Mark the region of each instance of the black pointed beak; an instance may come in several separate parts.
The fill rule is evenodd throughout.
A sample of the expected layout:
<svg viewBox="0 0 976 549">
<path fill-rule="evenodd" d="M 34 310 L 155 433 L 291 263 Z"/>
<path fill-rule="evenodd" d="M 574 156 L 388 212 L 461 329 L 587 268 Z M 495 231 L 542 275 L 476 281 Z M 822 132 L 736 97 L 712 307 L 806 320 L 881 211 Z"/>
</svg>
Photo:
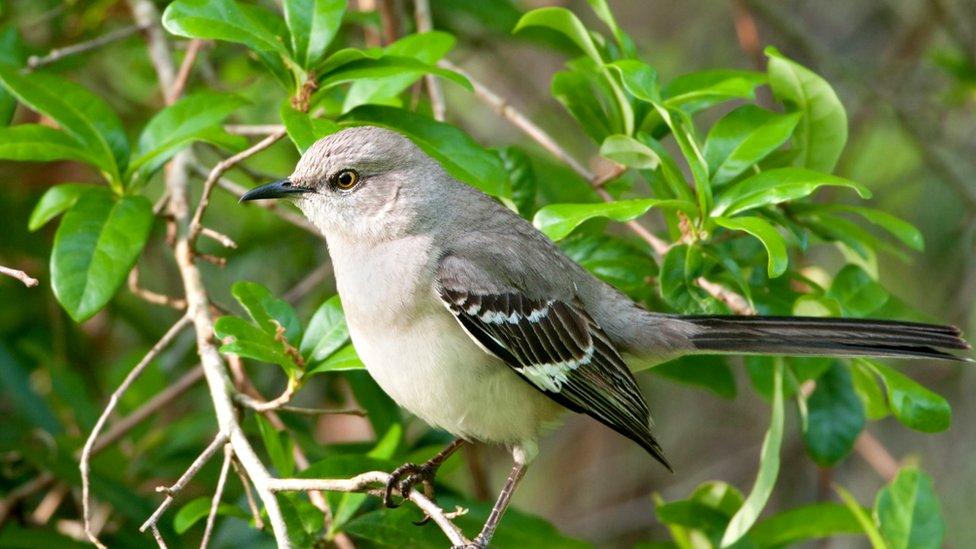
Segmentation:
<svg viewBox="0 0 976 549">
<path fill-rule="evenodd" d="M 292 184 L 290 180 L 286 178 L 263 185 L 250 190 L 243 194 L 240 198 L 239 202 L 262 199 L 276 199 L 304 193 L 313 192 L 313 190 L 306 187 L 297 186 Z"/>
</svg>

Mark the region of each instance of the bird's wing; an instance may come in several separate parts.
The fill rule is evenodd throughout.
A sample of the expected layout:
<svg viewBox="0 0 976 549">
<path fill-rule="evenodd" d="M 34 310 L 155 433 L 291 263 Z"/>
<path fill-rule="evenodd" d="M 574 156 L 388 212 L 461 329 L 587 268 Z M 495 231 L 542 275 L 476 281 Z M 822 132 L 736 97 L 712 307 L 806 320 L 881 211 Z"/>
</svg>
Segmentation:
<svg viewBox="0 0 976 549">
<path fill-rule="evenodd" d="M 649 430 L 650 414 L 633 376 L 605 333 L 578 304 L 556 299 L 531 298 L 501 277 L 492 277 L 487 269 L 479 269 L 475 261 L 450 254 L 443 258 L 438 266 L 436 291 L 440 299 L 464 329 L 480 346 L 504 361 L 521 377 L 543 393 L 571 410 L 587 414 L 638 443 L 670 469 L 661 449 Z"/>
</svg>

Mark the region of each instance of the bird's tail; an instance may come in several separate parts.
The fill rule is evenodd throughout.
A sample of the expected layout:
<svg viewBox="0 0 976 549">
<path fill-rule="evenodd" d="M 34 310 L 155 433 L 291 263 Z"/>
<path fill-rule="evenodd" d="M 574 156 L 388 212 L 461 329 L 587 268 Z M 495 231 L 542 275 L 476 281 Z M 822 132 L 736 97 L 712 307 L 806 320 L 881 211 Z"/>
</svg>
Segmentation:
<svg viewBox="0 0 976 549">
<path fill-rule="evenodd" d="M 682 316 L 678 318 L 696 327 L 688 337 L 697 351 L 707 353 L 762 354 L 796 356 L 812 356 L 930 358 L 948 360 L 967 360 L 947 351 L 972 349 L 962 337 L 960 330 L 954 327 L 901 321 L 839 318 L 802 317 L 726 316 Z"/>
</svg>

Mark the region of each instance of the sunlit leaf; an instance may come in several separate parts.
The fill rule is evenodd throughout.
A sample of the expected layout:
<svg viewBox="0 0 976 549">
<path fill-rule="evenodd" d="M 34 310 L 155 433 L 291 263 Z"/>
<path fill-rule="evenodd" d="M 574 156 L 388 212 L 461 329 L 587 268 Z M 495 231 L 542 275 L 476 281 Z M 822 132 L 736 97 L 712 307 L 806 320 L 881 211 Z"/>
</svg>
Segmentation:
<svg viewBox="0 0 976 549">
<path fill-rule="evenodd" d="M 79 183 L 64 183 L 50 187 L 40 199 L 32 212 L 27 226 L 30 231 L 35 231 L 74 205 L 83 192 L 93 187 L 91 185 Z"/>
<path fill-rule="evenodd" d="M 854 190 L 863 198 L 870 198 L 871 192 L 861 184 L 843 178 L 800 168 L 778 168 L 758 173 L 728 187 L 716 197 L 712 215 L 732 216 L 747 210 L 803 198 L 808 196 L 821 187 L 826 186 L 846 187 Z"/>
<path fill-rule="evenodd" d="M 841 535 L 859 534 L 863 529 L 848 507 L 834 503 L 816 503 L 784 511 L 757 523 L 749 533 L 748 540 L 758 547 L 783 547 L 809 540 L 826 538 Z"/>
<path fill-rule="evenodd" d="M 732 180 L 765 158 L 789 139 L 800 118 L 798 113 L 783 115 L 770 112 L 753 105 L 745 105 L 730 112 L 712 127 L 708 134 L 703 153 L 708 164 L 713 184 L 720 185 Z"/>
<path fill-rule="evenodd" d="M 951 410 L 949 405 L 943 397 L 929 390 L 893 368 L 882 363 L 864 359 L 858 359 L 872 369 L 884 381 L 890 407 L 896 418 L 906 426 L 919 431 L 931 433 L 944 431 L 949 428 L 951 421 Z"/>
<path fill-rule="evenodd" d="M 309 322 L 301 341 L 300 350 L 310 364 L 322 361 L 334 353 L 348 341 L 349 333 L 339 296 L 333 296 L 324 302 L 316 311 Z"/>
<path fill-rule="evenodd" d="M 255 50 L 274 51 L 283 54 L 288 54 L 282 38 L 287 34 L 279 30 L 285 28 L 285 22 L 276 14 L 257 6 L 242 4 L 234 0 L 177 0 L 168 5 L 162 16 L 162 24 L 170 33 L 190 38 L 214 39 L 244 44 Z"/>
<path fill-rule="evenodd" d="M 317 141 L 322 138 L 337 132 L 341 129 L 337 123 L 331 120 L 322 118 L 313 118 L 309 114 L 294 109 L 286 100 L 282 105 L 280 112 L 281 118 L 289 136 L 302 154 Z"/>
<path fill-rule="evenodd" d="M 292 306 L 283 300 L 277 298 L 265 287 L 257 283 L 246 281 L 239 281 L 234 283 L 230 292 L 245 309 L 257 325 L 265 332 L 270 335 L 276 334 L 279 325 L 284 328 L 286 338 L 296 344 L 300 339 L 302 332 L 301 324 Z"/>
<path fill-rule="evenodd" d="M 761 218 L 752 216 L 741 216 L 732 218 L 724 217 L 713 217 L 714 222 L 724 228 L 746 232 L 757 238 L 766 249 L 768 257 L 767 272 L 769 277 L 774 278 L 783 274 L 788 267 L 789 259 L 784 239 L 772 224 Z"/>
<path fill-rule="evenodd" d="M 632 137 L 624 135 L 616 134 L 607 137 L 600 146 L 600 155 L 625 166 L 638 169 L 655 169 L 660 163 L 660 159 L 654 150 Z"/>
<path fill-rule="evenodd" d="M 322 56 L 339 30 L 346 8 L 347 0 L 285 0 L 282 5 L 286 23 L 290 32 L 291 50 L 297 63 L 310 70 Z"/>
<path fill-rule="evenodd" d="M 694 212 L 695 208 L 693 204 L 681 200 L 667 199 L 634 199 L 610 202 L 578 204 L 551 204 L 539 209 L 533 219 L 533 224 L 541 231 L 554 240 L 558 240 L 568 235 L 578 226 L 588 220 L 599 217 L 604 217 L 619 221 L 628 221 L 641 216 L 654 207 L 675 209 Z"/>
<path fill-rule="evenodd" d="M 896 478 L 878 493 L 875 505 L 874 514 L 881 533 L 890 548 L 894 549 L 941 548 L 945 529 L 939 503 L 933 491 L 931 478 L 926 474 L 913 467 L 901 469 Z"/>
</svg>

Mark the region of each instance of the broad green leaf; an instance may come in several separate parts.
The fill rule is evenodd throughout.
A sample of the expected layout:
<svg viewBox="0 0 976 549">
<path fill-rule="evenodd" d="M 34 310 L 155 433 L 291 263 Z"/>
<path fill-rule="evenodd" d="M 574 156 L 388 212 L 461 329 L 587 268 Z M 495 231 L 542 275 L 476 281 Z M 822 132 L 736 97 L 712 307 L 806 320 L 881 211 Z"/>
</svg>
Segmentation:
<svg viewBox="0 0 976 549">
<path fill-rule="evenodd" d="M 879 492 L 875 504 L 874 515 L 880 531 L 888 546 L 893 549 L 913 549 L 938 548 L 942 546 L 945 528 L 938 500 L 933 490 L 931 477 L 913 467 L 901 469 L 896 478 Z"/>
<path fill-rule="evenodd" d="M 333 353 L 324 360 L 309 368 L 305 375 L 309 376 L 327 372 L 361 370 L 365 368 L 352 344 L 348 344 Z"/>
<path fill-rule="evenodd" d="M 884 381 L 890 407 L 896 418 L 905 425 L 916 430 L 929 433 L 941 432 L 949 428 L 951 421 L 951 410 L 949 405 L 943 397 L 929 390 L 893 368 L 879 362 L 863 359 L 858 360 L 872 369 Z"/>
<path fill-rule="evenodd" d="M 776 99 L 785 104 L 790 111 L 800 112 L 803 116 L 795 134 L 797 147 L 801 151 L 796 161 L 797 166 L 828 173 L 833 170 L 846 143 L 848 133 L 846 113 L 835 92 L 825 80 L 808 69 L 785 57 L 773 47 L 768 47 L 765 51 L 768 61 L 767 69 L 770 86 Z"/>
<path fill-rule="evenodd" d="M 622 115 L 615 103 L 601 100 L 605 86 L 600 80 L 598 76 L 582 70 L 558 71 L 553 77 L 551 85 L 551 95 L 566 108 L 590 138 L 599 143 L 611 134 L 623 132 Z M 606 93 L 612 93 L 607 88 Z"/>
<path fill-rule="evenodd" d="M 708 70 L 682 75 L 672 80 L 664 87 L 661 94 L 666 106 L 672 108 L 680 108 L 686 112 L 693 113 L 716 104 L 735 99 L 744 99 L 751 100 L 755 98 L 754 89 L 766 82 L 766 76 L 752 71 L 730 70 Z"/>
<path fill-rule="evenodd" d="M 648 282 L 658 274 L 657 266 L 646 249 L 620 237 L 603 234 L 589 234 L 578 232 L 559 242 L 561 249 L 572 259 L 601 279 L 627 294 L 633 299 L 642 302 L 654 292 L 654 285 Z"/>
<path fill-rule="evenodd" d="M 288 55 L 283 41 L 284 33 L 276 33 L 275 29 L 284 28 L 284 23 L 278 15 L 253 5 L 245 5 L 233 0 L 178 0 L 168 5 L 162 16 L 163 26 L 171 33 L 182 37 L 220 40 L 243 44 L 254 50 L 273 51 L 283 55 Z"/>
<path fill-rule="evenodd" d="M 713 216 L 730 216 L 752 209 L 807 197 L 822 186 L 846 187 L 854 190 L 863 198 L 869 198 L 872 194 L 867 188 L 858 183 L 842 178 L 801 168 L 778 168 L 756 174 L 725 189 L 716 199 L 712 212 Z"/>
<path fill-rule="evenodd" d="M 654 108 L 671 132 L 692 174 L 698 199 L 699 207 L 703 215 L 712 209 L 713 198 L 707 163 L 694 135 L 694 124 L 689 115 L 685 112 L 668 107 L 660 103 L 653 103 Z"/>
<path fill-rule="evenodd" d="M 642 62 L 634 59 L 621 59 L 607 66 L 619 72 L 625 90 L 639 100 L 651 103 L 657 103 L 661 101 L 657 72 L 653 68 Z"/>
<path fill-rule="evenodd" d="M 695 211 L 694 205 L 686 201 L 670 199 L 634 199 L 609 202 L 577 204 L 552 204 L 545 206 L 537 211 L 533 220 L 533 224 L 550 238 L 554 240 L 560 240 L 568 235 L 581 224 L 593 218 L 604 217 L 619 221 L 628 221 L 641 216 L 654 207 L 677 209 L 691 213 Z"/>
<path fill-rule="evenodd" d="M 403 425 L 398 423 L 391 426 L 386 433 L 379 437 L 375 445 L 365 456 L 369 459 L 389 460 L 394 456 L 403 438 Z M 330 534 L 340 530 L 343 526 L 367 500 L 368 495 L 361 493 L 346 493 L 341 496 L 340 501 L 334 513 L 333 522 L 329 529 Z"/>
<path fill-rule="evenodd" d="M 782 442 L 784 423 L 783 394 L 783 360 L 777 360 L 774 370 L 774 391 L 771 422 L 763 442 L 760 460 L 760 468 L 752 490 L 741 507 L 732 518 L 721 540 L 721 547 L 729 547 L 744 537 L 756 521 L 771 495 L 780 467 L 780 449 Z"/>
<path fill-rule="evenodd" d="M 246 140 L 239 136 L 231 136 L 224 133 L 220 126 L 221 122 L 236 110 L 248 102 L 237 95 L 212 92 L 199 92 L 183 98 L 159 112 L 147 123 L 140 136 L 129 167 L 129 172 L 141 178 L 146 178 L 184 147 L 198 140 L 213 141 L 217 133 L 222 134 L 218 139 L 220 143 L 236 139 L 240 146 L 246 146 Z"/>
<path fill-rule="evenodd" d="M 109 182 L 117 191 L 121 190 L 121 175 L 129 158 L 129 147 L 125 132 L 117 115 L 101 98 L 79 85 L 51 74 L 35 73 L 24 75 L 14 68 L 0 64 L 0 83 L 23 103 L 38 112 L 46 115 L 56 122 L 61 128 L 80 142 L 87 151 L 91 161 L 102 171 Z"/>
<path fill-rule="evenodd" d="M 420 77 L 421 73 L 408 71 L 403 74 L 399 74 L 380 78 L 365 79 L 356 81 L 350 86 L 343 103 L 342 112 L 346 112 L 362 104 L 373 103 L 388 104 Z M 456 41 L 452 35 L 438 31 L 407 35 L 383 49 L 386 55 L 412 58 L 428 65 L 433 65 L 452 49 Z"/>
<path fill-rule="evenodd" d="M 307 69 L 312 69 L 323 55 L 339 29 L 347 6 L 346 0 L 284 0 L 283 5 L 285 21 L 290 32 L 291 50 L 297 63 Z"/>
<path fill-rule="evenodd" d="M 349 333 L 339 296 L 335 295 L 323 302 L 314 314 L 309 322 L 301 341 L 300 348 L 302 355 L 306 357 L 307 363 L 312 364 L 323 360 L 331 355 L 348 341 Z"/>
<path fill-rule="evenodd" d="M 586 0 L 594 12 L 607 26 L 611 31 L 616 41 L 625 56 L 631 57 L 635 56 L 636 47 L 632 40 L 619 26 L 606 0 Z"/>
<path fill-rule="evenodd" d="M 53 186 L 44 193 L 32 212 L 28 222 L 29 231 L 35 231 L 74 205 L 83 192 L 94 187 L 88 184 L 76 183 L 66 183 Z"/>
<path fill-rule="evenodd" d="M 27 57 L 25 50 L 17 29 L 14 25 L 8 24 L 0 32 L 0 63 L 16 67 L 22 67 Z M 0 85 L 0 126 L 6 126 L 11 122 L 16 109 L 16 98 Z"/>
<path fill-rule="evenodd" d="M 455 127 L 445 123 L 438 122 L 424 116 L 396 108 L 370 105 L 362 105 L 344 116 L 345 121 L 360 124 L 367 123 L 388 128 L 406 135 L 419 147 L 441 163 L 444 168 L 452 175 L 491 195 L 509 197 L 511 193 L 507 174 L 498 156 L 482 147 L 466 134 Z"/>
<path fill-rule="evenodd" d="M 212 501 L 210 497 L 198 497 L 183 505 L 173 518 L 173 526 L 176 533 L 183 534 L 201 520 L 207 517 L 209 514 Z M 217 515 L 234 517 L 243 519 L 247 519 L 251 516 L 238 506 L 226 503 L 220 503 L 217 509 Z"/>
<path fill-rule="evenodd" d="M 780 234 L 774 226 L 767 221 L 759 217 L 749 216 L 742 216 L 734 218 L 720 217 L 713 218 L 714 222 L 720 226 L 728 229 L 747 232 L 757 238 L 766 249 L 768 257 L 767 273 L 770 278 L 775 278 L 783 274 L 788 267 L 789 259 L 784 238 Z"/>
<path fill-rule="evenodd" d="M 512 199 L 521 215 L 527 218 L 534 214 L 537 190 L 537 179 L 530 159 L 521 149 L 514 146 L 510 146 L 496 150 L 508 174 L 512 190 Z"/>
<path fill-rule="evenodd" d="M 879 385 L 879 380 L 875 377 L 870 368 L 860 361 L 854 361 L 850 363 L 853 387 L 864 408 L 867 419 L 874 421 L 881 419 L 889 415 L 891 411 L 889 407 L 885 393 Z"/>
<path fill-rule="evenodd" d="M 706 388 L 718 395 L 730 399 L 735 397 L 737 392 L 735 379 L 731 368 L 723 357 L 717 356 L 687 356 L 649 368 L 649 372 L 677 381 Z"/>
<path fill-rule="evenodd" d="M 632 137 L 624 135 L 617 134 L 609 136 L 602 142 L 599 152 L 601 156 L 628 167 L 638 169 L 656 169 L 660 163 L 660 159 L 654 150 Z"/>
<path fill-rule="evenodd" d="M 282 105 L 280 112 L 281 117 L 289 136 L 302 154 L 317 141 L 340 130 L 339 125 L 332 120 L 321 118 L 313 118 L 309 114 L 296 110 L 286 100 Z"/>
<path fill-rule="evenodd" d="M 854 443 L 864 426 L 865 420 L 864 409 L 853 388 L 849 369 L 838 361 L 833 361 L 830 369 L 818 378 L 815 390 L 807 400 L 808 414 L 803 437 L 807 450 L 815 462 L 824 467 L 829 467 L 834 465 L 851 452 Z"/>
<path fill-rule="evenodd" d="M 870 223 L 884 229 L 903 243 L 913 249 L 919 251 L 924 250 L 924 238 L 921 232 L 913 225 L 895 216 L 883 211 L 867 207 L 838 204 L 818 204 L 817 207 L 822 207 L 829 211 L 849 212 L 858 215 Z"/>
<path fill-rule="evenodd" d="M 90 164 L 98 168 L 103 159 L 94 154 L 83 144 L 67 133 L 45 126 L 37 124 L 21 124 L 15 126 L 0 128 L 0 158 L 8 160 L 32 161 L 74 160 Z"/>
<path fill-rule="evenodd" d="M 546 7 L 533 10 L 523 15 L 516 25 L 512 32 L 516 33 L 525 28 L 535 26 L 548 28 L 560 33 L 568 38 L 585 54 L 597 63 L 602 63 L 603 60 L 587 29 L 571 11 L 560 7 Z"/>
<path fill-rule="evenodd" d="M 695 501 L 689 500 L 683 500 L 663 504 L 656 507 L 655 511 L 659 521 L 669 525 L 675 525 L 694 530 L 699 530 L 708 534 L 719 533 L 728 523 L 729 517 L 717 510 Z"/>
<path fill-rule="evenodd" d="M 239 281 L 234 283 L 230 292 L 245 309 L 253 320 L 263 331 L 272 336 L 276 334 L 279 325 L 285 329 L 285 336 L 289 341 L 297 344 L 301 337 L 302 329 L 301 324 L 292 306 L 283 300 L 277 298 L 265 287 L 257 283 L 246 281 Z"/>
<path fill-rule="evenodd" d="M 665 255 L 660 268 L 660 288 L 661 298 L 670 306 L 681 313 L 711 313 L 728 312 L 720 303 L 702 290 L 697 283 L 697 279 L 703 275 L 702 255 L 700 250 L 685 244 L 680 244 L 672 247 Z"/>
<path fill-rule="evenodd" d="M 841 535 L 861 534 L 862 527 L 849 508 L 835 503 L 815 503 L 781 512 L 756 524 L 749 533 L 748 540 L 757 547 L 783 547 L 809 540 L 825 538 Z"/>
<path fill-rule="evenodd" d="M 862 530 L 868 538 L 873 549 L 887 549 L 887 546 L 872 519 L 869 517 L 867 512 L 847 490 L 838 485 L 834 485 L 834 489 L 852 515 L 858 522 Z"/>
<path fill-rule="evenodd" d="M 224 343 L 220 348 L 221 353 L 233 354 L 271 364 L 279 364 L 289 377 L 297 377 L 299 369 L 292 357 L 285 353 L 283 345 L 271 335 L 254 325 L 239 317 L 229 315 L 221 317 L 215 322 L 214 329 L 216 336 L 222 340 L 229 338 L 234 338 L 231 342 Z"/>
<path fill-rule="evenodd" d="M 859 317 L 866 317 L 879 309 L 889 301 L 889 294 L 881 285 L 869 276 L 866 272 L 856 265 L 847 265 L 836 275 L 826 295 L 838 301 L 848 315 Z"/>
<path fill-rule="evenodd" d="M 31 379 L 31 367 L 18 358 L 4 342 L 0 340 L 0 393 L 9 409 L 16 411 L 16 415 L 26 419 L 32 428 L 40 428 L 52 437 L 63 435 L 62 423 L 43 396 L 38 391 Z"/>
<path fill-rule="evenodd" d="M 703 152 L 708 165 L 712 183 L 717 186 L 732 180 L 765 158 L 787 141 L 792 134 L 800 118 L 798 113 L 783 115 L 770 112 L 753 105 L 744 105 L 732 111 L 716 123 L 708 133 Z"/>
<path fill-rule="evenodd" d="M 278 431 L 267 419 L 260 414 L 255 414 L 254 417 L 257 423 L 261 437 L 272 464 L 280 477 L 292 477 L 295 471 L 295 463 L 293 455 L 291 451 L 291 437 L 286 433 Z"/>
<path fill-rule="evenodd" d="M 324 75 L 323 79 L 318 83 L 318 90 L 323 91 L 340 84 L 361 80 L 393 77 L 397 77 L 412 73 L 416 76 L 427 74 L 432 74 L 454 82 L 471 91 L 473 87 L 466 77 L 456 72 L 417 60 L 411 57 L 385 55 L 378 58 L 364 58 L 346 63 Z"/>
<path fill-rule="evenodd" d="M 87 320 L 102 308 L 111 299 L 122 284 L 142 251 L 153 223 L 152 204 L 143 196 L 126 196 L 116 200 L 106 188 L 94 187 L 82 193 L 73 207 L 67 211 L 55 235 L 50 267 L 53 290 L 59 302 L 76 322 Z"/>
</svg>

